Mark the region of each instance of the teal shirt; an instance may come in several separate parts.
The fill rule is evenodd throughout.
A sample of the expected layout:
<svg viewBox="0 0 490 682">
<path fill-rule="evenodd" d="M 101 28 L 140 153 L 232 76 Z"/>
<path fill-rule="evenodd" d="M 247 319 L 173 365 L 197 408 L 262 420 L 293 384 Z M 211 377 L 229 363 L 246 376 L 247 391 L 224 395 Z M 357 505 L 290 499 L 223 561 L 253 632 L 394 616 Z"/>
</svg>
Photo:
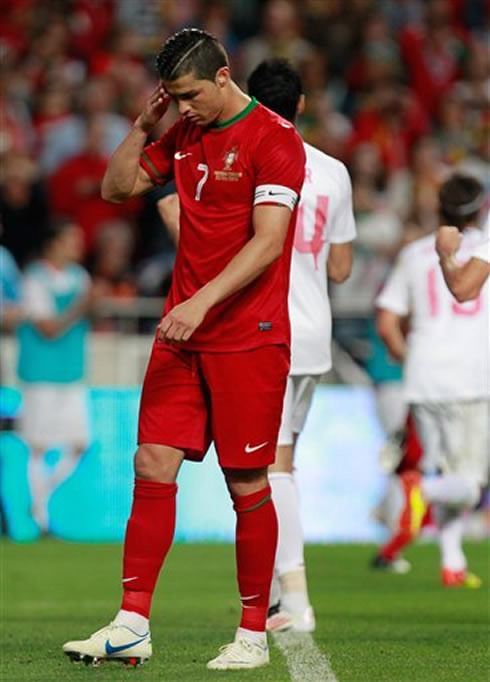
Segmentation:
<svg viewBox="0 0 490 682">
<path fill-rule="evenodd" d="M 81 318 L 55 338 L 47 338 L 40 333 L 32 322 L 25 322 L 20 325 L 17 331 L 19 345 L 18 372 L 19 378 L 26 382 L 40 382 L 64 384 L 79 381 L 85 377 L 85 350 L 88 327 L 87 319 Z M 49 298 L 55 317 L 63 314 L 79 297 L 87 288 L 88 276 L 83 268 L 73 263 L 64 269 L 65 286 L 61 287 L 57 286 L 53 271 L 41 261 L 30 266 L 25 273 L 30 280 L 31 287 L 34 283 L 43 290 L 43 295 Z"/>
</svg>

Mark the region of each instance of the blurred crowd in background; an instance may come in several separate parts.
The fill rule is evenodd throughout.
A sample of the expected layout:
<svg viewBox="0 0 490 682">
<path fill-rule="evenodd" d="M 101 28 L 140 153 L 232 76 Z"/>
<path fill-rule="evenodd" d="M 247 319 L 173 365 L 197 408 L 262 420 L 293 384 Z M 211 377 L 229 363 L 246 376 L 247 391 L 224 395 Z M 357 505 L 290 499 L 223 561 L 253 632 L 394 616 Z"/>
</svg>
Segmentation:
<svg viewBox="0 0 490 682">
<path fill-rule="evenodd" d="M 51 216 L 70 216 L 83 230 L 84 262 L 102 294 L 115 297 L 160 296 L 167 290 L 175 252 L 157 210 L 156 201 L 173 188 L 156 189 L 144 197 L 121 205 L 105 203 L 100 196 L 100 185 L 109 155 L 125 136 L 157 82 L 155 56 L 163 40 L 186 25 L 206 29 L 222 41 L 230 55 L 233 78 L 243 87 L 250 72 L 262 59 L 273 56 L 288 57 L 301 73 L 308 105 L 297 125 L 305 140 L 346 163 L 352 178 L 354 207 L 358 231 L 353 276 L 332 295 L 355 309 L 352 318 L 370 319 L 376 294 L 401 245 L 438 227 L 437 192 L 440 183 L 455 169 L 469 171 L 490 187 L 490 59 L 489 54 L 490 2 L 483 0 L 183 0 L 3 0 L 0 33 L 0 207 L 2 218 L 2 241 L 22 269 L 33 257 Z M 177 118 L 176 110 L 168 113 L 153 136 L 157 137 Z M 362 336 L 355 327 L 336 327 L 339 336 Z"/>
</svg>

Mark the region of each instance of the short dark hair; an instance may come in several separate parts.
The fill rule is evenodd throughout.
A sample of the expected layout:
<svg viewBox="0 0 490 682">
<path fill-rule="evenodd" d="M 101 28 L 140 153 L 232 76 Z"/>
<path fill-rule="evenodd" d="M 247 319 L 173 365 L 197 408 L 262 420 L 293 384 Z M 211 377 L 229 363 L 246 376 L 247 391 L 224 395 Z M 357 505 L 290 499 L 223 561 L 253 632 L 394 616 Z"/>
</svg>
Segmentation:
<svg viewBox="0 0 490 682">
<path fill-rule="evenodd" d="M 443 183 L 439 191 L 439 200 L 441 217 L 445 223 L 461 228 L 465 227 L 475 221 L 484 202 L 485 196 L 483 185 L 474 177 L 456 173 Z"/>
<path fill-rule="evenodd" d="M 49 222 L 41 237 L 40 243 L 41 251 L 45 251 L 55 241 L 68 229 L 77 223 L 71 218 L 67 216 L 54 216 Z"/>
<path fill-rule="evenodd" d="M 278 58 L 271 58 L 260 63 L 250 75 L 247 82 L 249 94 L 254 97 L 262 104 L 293 123 L 296 117 L 298 103 L 303 91 L 301 79 L 298 73 L 286 59 Z"/>
<path fill-rule="evenodd" d="M 165 41 L 156 59 L 157 69 L 162 80 L 172 81 L 193 72 L 197 79 L 214 81 L 217 71 L 221 68 L 229 65 L 225 49 L 217 39 L 206 31 L 195 28 L 186 28 L 174 34 Z"/>
</svg>

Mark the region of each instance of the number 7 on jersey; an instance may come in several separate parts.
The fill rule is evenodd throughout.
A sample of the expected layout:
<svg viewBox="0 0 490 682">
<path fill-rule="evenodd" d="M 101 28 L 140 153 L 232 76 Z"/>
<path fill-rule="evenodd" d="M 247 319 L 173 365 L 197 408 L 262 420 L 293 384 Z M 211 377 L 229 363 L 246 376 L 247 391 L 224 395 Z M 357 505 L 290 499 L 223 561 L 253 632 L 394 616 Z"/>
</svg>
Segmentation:
<svg viewBox="0 0 490 682">
<path fill-rule="evenodd" d="M 208 177 L 209 172 L 208 165 L 203 163 L 199 163 L 197 167 L 199 171 L 203 172 L 203 176 L 198 182 L 196 187 L 195 200 L 200 201 L 202 189 Z"/>
</svg>

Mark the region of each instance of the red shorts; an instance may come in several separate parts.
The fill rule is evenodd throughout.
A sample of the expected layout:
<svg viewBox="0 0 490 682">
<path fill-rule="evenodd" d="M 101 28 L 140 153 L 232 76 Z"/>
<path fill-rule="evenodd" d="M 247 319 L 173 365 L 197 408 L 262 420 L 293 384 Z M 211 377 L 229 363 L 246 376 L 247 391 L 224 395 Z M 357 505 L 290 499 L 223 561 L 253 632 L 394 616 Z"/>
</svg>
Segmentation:
<svg viewBox="0 0 490 682">
<path fill-rule="evenodd" d="M 212 441 L 214 441 L 220 465 L 224 468 L 259 468 L 274 463 L 277 439 L 289 366 L 289 348 L 283 345 L 272 345 L 242 352 L 205 352 L 189 351 L 164 343 L 154 343 L 142 390 L 138 431 L 138 444 L 153 443 L 170 446 L 184 451 L 186 458 L 199 461 L 203 459 Z"/>
</svg>

